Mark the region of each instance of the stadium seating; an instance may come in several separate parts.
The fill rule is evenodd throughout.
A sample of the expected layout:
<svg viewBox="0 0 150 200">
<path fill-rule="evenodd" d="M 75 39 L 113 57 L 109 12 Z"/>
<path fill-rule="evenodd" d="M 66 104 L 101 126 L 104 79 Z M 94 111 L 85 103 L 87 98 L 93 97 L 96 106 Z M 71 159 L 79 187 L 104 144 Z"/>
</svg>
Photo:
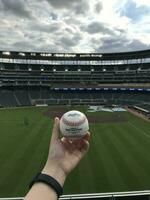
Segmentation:
<svg viewBox="0 0 150 200">
<path fill-rule="evenodd" d="M 56 92 L 52 90 L 48 90 L 40 89 L 41 90 L 25 89 L 25 88 L 22 90 L 14 90 L 16 91 L 8 90 L 0 90 L 0 104 L 3 108 L 4 107 L 29 106 L 32 105 L 32 102 L 37 102 L 41 104 L 45 104 L 47 102 L 48 106 L 50 101 L 55 103 L 56 104 L 66 104 L 64 103 L 65 101 L 67 105 L 70 101 L 70 103 L 77 104 L 77 103 L 82 104 L 89 104 L 100 103 L 107 104 L 130 105 L 137 105 L 141 104 L 144 105 L 148 105 L 150 101 L 150 94 L 146 93 L 132 92 L 108 92 L 110 91 L 104 92 L 90 92 L 85 91 L 75 92 L 72 91 L 68 92 Z"/>
<path fill-rule="evenodd" d="M 37 102 L 43 103 L 48 102 L 48 104 L 54 101 L 58 104 L 71 103 L 87 104 L 100 103 L 127 105 L 145 103 L 150 101 L 149 93 L 125 92 L 112 91 L 110 88 L 150 88 L 150 50 L 144 50 L 146 51 L 128 52 L 121 53 L 97 54 L 56 54 L 27 52 L 10 52 L 7 55 L 6 52 L 0 51 L 0 85 L 1 87 L 0 92 L 1 96 L 0 101 L 1 106 L 5 107 L 10 106 L 27 106 L 32 105 Z M 78 91 L 56 91 L 57 88 L 63 89 L 67 88 L 78 89 Z M 90 89 L 96 88 L 105 88 L 106 87 L 107 91 L 104 90 L 100 92 L 91 91 Z"/>
<path fill-rule="evenodd" d="M 0 91 L 0 105 L 3 107 L 14 107 L 18 106 L 17 102 L 13 93 L 13 91 L 9 91 L 8 89 L 7 91 L 3 90 L 5 91 Z"/>
<path fill-rule="evenodd" d="M 50 91 L 48 90 L 43 90 L 45 89 L 41 90 L 41 93 L 40 98 L 43 99 L 50 99 L 51 97 Z"/>
<path fill-rule="evenodd" d="M 40 99 L 41 97 L 41 93 L 37 90 L 31 90 L 29 93 L 31 99 Z"/>
<path fill-rule="evenodd" d="M 78 95 L 75 93 L 63 93 L 62 96 L 63 99 L 78 99 Z"/>
<path fill-rule="evenodd" d="M 29 94 L 27 90 L 19 90 L 15 91 L 16 98 L 17 98 L 21 105 L 22 106 L 30 106 L 31 104 L 31 100 L 29 96 Z"/>
</svg>

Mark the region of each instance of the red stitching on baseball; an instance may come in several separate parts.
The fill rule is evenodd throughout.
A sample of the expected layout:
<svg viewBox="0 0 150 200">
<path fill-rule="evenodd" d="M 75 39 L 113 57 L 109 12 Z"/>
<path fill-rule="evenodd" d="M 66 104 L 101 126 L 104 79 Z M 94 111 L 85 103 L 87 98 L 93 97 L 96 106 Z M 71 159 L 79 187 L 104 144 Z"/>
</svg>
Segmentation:
<svg viewBox="0 0 150 200">
<path fill-rule="evenodd" d="M 83 119 L 80 120 L 76 122 L 71 122 L 67 120 L 63 117 L 62 116 L 62 121 L 65 125 L 72 126 L 79 126 L 83 124 L 86 120 L 86 118 L 84 115 Z"/>
</svg>

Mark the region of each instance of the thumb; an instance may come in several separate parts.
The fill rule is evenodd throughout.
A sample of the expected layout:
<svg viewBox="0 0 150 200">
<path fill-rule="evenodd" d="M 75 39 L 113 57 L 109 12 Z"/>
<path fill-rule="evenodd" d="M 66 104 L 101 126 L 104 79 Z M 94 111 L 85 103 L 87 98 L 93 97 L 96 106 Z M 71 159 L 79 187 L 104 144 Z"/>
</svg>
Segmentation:
<svg viewBox="0 0 150 200">
<path fill-rule="evenodd" d="M 52 136 L 51 141 L 57 140 L 59 137 L 59 119 L 60 118 L 56 117 L 54 123 L 52 132 Z"/>
</svg>

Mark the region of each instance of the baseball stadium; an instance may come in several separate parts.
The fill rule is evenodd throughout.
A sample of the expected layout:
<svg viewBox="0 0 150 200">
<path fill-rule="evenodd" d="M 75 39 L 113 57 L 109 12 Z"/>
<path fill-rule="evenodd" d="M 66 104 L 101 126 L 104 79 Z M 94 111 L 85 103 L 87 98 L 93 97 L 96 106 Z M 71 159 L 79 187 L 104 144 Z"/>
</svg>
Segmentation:
<svg viewBox="0 0 150 200">
<path fill-rule="evenodd" d="M 28 186 L 30 181 L 37 172 L 41 171 L 47 158 L 50 138 L 54 119 L 56 116 L 60 118 L 66 111 L 73 110 L 78 110 L 86 114 L 89 121 L 91 136 L 89 151 L 77 167 L 70 175 L 67 180 L 64 189 L 64 194 L 60 199 L 102 199 L 110 200 L 114 199 L 121 200 L 148 200 L 150 197 L 150 92 L 150 50 L 137 51 L 116 53 L 56 53 L 0 51 L 0 169 L 1 173 L 0 178 L 0 198 L 7 199 L 22 200 L 28 190 Z"/>
</svg>

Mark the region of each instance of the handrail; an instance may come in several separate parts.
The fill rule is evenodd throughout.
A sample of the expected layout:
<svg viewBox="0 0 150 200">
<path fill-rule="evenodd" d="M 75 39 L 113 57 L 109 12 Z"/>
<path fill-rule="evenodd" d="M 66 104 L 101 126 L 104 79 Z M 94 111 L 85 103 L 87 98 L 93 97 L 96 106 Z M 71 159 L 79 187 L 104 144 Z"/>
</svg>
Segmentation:
<svg viewBox="0 0 150 200">
<path fill-rule="evenodd" d="M 63 200 L 75 199 L 73 200 L 80 199 L 87 199 L 98 198 L 96 199 L 104 198 L 106 197 L 114 199 L 112 198 L 117 197 L 115 198 L 119 197 L 123 197 L 123 196 L 125 197 L 140 196 L 150 195 L 150 190 L 145 190 L 141 191 L 136 191 L 120 192 L 116 192 L 100 193 L 92 193 L 80 194 L 64 195 L 63 195 L 59 198 Z M 24 197 L 16 197 L 10 198 L 10 197 L 8 198 L 0 198 L 0 200 L 23 200 Z"/>
</svg>

